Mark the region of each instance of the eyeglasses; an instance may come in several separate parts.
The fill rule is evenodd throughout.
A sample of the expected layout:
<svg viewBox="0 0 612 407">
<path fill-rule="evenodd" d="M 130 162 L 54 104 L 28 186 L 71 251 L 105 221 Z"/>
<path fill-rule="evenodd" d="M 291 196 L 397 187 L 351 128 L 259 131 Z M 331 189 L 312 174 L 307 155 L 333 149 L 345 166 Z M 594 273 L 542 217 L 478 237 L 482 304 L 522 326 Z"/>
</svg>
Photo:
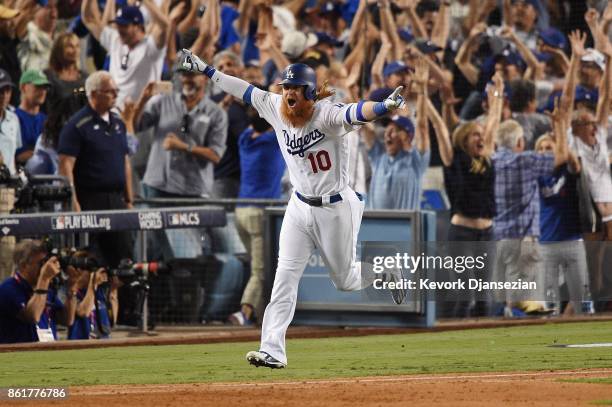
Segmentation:
<svg viewBox="0 0 612 407">
<path fill-rule="evenodd" d="M 122 70 L 127 70 L 128 66 L 129 57 L 130 53 L 130 51 L 128 48 L 128 52 L 124 55 L 121 58 L 120 66 Z"/>
<path fill-rule="evenodd" d="M 593 126 L 597 127 L 598 125 L 599 124 L 595 121 L 581 120 L 576 120 L 578 121 L 574 121 L 573 123 L 578 126 Z"/>
<path fill-rule="evenodd" d="M 117 96 L 119 90 L 116 88 L 111 88 L 109 89 L 99 89 L 95 91 L 102 94 Z"/>
<path fill-rule="evenodd" d="M 181 126 L 181 131 L 184 135 L 185 134 L 189 133 L 190 129 L 189 131 L 190 118 L 189 115 L 185 114 L 182 119 Z"/>
</svg>

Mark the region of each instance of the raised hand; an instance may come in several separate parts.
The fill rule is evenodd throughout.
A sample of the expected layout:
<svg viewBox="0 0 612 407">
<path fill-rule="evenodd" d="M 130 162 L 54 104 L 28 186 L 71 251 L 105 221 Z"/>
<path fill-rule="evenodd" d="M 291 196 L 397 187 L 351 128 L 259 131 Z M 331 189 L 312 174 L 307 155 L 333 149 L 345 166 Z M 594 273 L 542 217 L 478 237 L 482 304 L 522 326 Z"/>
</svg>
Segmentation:
<svg viewBox="0 0 612 407">
<path fill-rule="evenodd" d="M 585 48 L 585 44 L 587 37 L 586 33 L 580 32 L 579 30 L 575 30 L 570 33 L 568 37 L 571 45 L 572 55 L 574 55 L 578 58 L 582 57 L 586 53 Z"/>
<path fill-rule="evenodd" d="M 187 9 L 187 3 L 183 2 L 180 2 L 170 11 L 169 16 L 170 20 L 176 24 L 178 25 L 184 15 L 184 14 Z"/>
<path fill-rule="evenodd" d="M 472 38 L 473 38 L 479 35 L 485 31 L 487 27 L 486 23 L 482 22 L 481 22 L 477 24 L 470 30 L 469 37 Z"/>
<path fill-rule="evenodd" d="M 58 258 L 54 256 L 45 262 L 40 271 L 39 279 L 49 283 L 54 277 L 60 273 L 60 266 Z"/>
<path fill-rule="evenodd" d="M 504 84 L 503 78 L 500 72 L 496 72 L 492 78 L 493 85 L 488 85 L 486 89 L 487 93 L 487 97 L 489 105 L 489 107 L 492 106 L 496 98 L 503 98 Z"/>
<path fill-rule="evenodd" d="M 612 21 L 612 2 L 608 2 L 606 9 L 604 11 L 602 18 L 604 22 L 608 21 Z"/>
<path fill-rule="evenodd" d="M 190 50 L 183 48 L 181 52 L 181 62 L 179 66 L 179 70 L 198 73 L 205 73 L 209 67 L 209 65 L 203 61 L 196 55 L 193 54 Z"/>
<path fill-rule="evenodd" d="M 384 104 L 387 111 L 392 111 L 404 107 L 405 103 L 404 99 L 401 95 L 402 89 L 403 91 L 403 86 L 398 86 L 393 92 L 390 96 L 383 101 Z"/>
<path fill-rule="evenodd" d="M 424 86 L 428 84 L 429 76 L 429 66 L 424 58 L 426 57 L 421 57 L 416 61 L 415 68 L 415 73 L 413 77 L 413 81 L 418 84 Z"/>
<path fill-rule="evenodd" d="M 588 25 L 590 26 L 598 23 L 599 15 L 598 11 L 597 10 L 593 8 L 589 8 L 585 14 L 584 18 Z"/>
</svg>

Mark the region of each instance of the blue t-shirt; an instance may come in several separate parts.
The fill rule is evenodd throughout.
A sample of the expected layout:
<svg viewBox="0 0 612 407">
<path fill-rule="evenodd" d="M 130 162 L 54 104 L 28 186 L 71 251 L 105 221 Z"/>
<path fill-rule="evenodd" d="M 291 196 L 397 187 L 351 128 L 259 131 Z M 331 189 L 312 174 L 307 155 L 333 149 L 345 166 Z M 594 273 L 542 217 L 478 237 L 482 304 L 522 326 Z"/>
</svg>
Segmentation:
<svg viewBox="0 0 612 407">
<path fill-rule="evenodd" d="M 280 197 L 281 193 L 281 181 L 285 168 L 285 164 L 276 137 L 275 132 L 271 130 L 262 134 L 258 137 L 254 139 L 251 137 L 254 131 L 250 126 L 239 136 L 239 149 L 241 172 L 240 188 L 238 198 L 264 198 L 275 199 Z"/>
<path fill-rule="evenodd" d="M 579 223 L 579 203 L 577 189 L 577 182 L 578 176 L 570 173 L 566 165 L 554 171 L 552 175 L 539 177 L 538 181 L 540 193 L 540 241 L 545 242 L 576 240 L 581 238 Z"/>
<path fill-rule="evenodd" d="M 255 22 L 251 22 L 249 25 L 247 36 L 244 42 L 243 49 L 243 59 L 244 63 L 254 60 L 259 61 L 260 55 L 258 47 L 256 45 L 256 39 L 257 25 Z"/>
<path fill-rule="evenodd" d="M 221 25 L 220 36 L 219 41 L 220 49 L 223 50 L 227 48 L 240 41 L 240 37 L 234 28 L 233 23 L 239 16 L 239 12 L 233 7 L 226 5 L 222 5 L 220 16 L 221 20 Z"/>
<path fill-rule="evenodd" d="M 95 298 L 96 306 L 87 316 L 83 317 L 75 316 L 73 325 L 68 328 L 68 339 L 72 340 L 85 339 L 93 339 L 100 338 L 105 339 L 110 338 L 110 321 L 106 299 L 104 291 L 100 286 L 95 293 Z M 87 289 L 82 289 L 76 294 L 79 302 L 86 296 Z"/>
<path fill-rule="evenodd" d="M 76 157 L 74 172 L 74 180 L 77 191 L 84 189 L 95 189 L 100 192 L 123 191 L 125 186 L 125 157 L 129 152 L 125 125 L 118 115 L 110 113 L 108 122 L 101 118 L 90 106 L 86 106 L 72 116 L 60 133 L 58 149 L 58 153 Z"/>
<path fill-rule="evenodd" d="M 43 126 L 47 116 L 41 112 L 35 115 L 33 115 L 19 108 L 15 109 L 15 111 L 19 119 L 21 130 L 22 146 L 16 150 L 16 156 L 26 150 L 33 150 L 39 137 L 43 130 Z"/>
<path fill-rule="evenodd" d="M 368 153 L 372 168 L 372 176 L 370 186 L 370 191 L 367 198 L 367 204 L 369 209 L 391 209 L 418 210 L 420 206 L 423 176 L 428 167 L 430 159 L 430 149 L 423 153 L 414 148 L 409 151 L 401 150 L 393 158 L 386 153 L 382 143 L 377 141 Z"/>
<path fill-rule="evenodd" d="M 33 294 L 33 290 L 29 283 L 16 272 L 15 276 L 9 277 L 0 284 L 0 343 L 38 342 L 39 341 L 35 323 L 24 322 L 16 316 L 26 308 L 28 302 Z M 65 307 L 59 299 L 55 290 L 50 289 L 47 298 L 47 303 L 45 308 L 41 315 L 38 325 L 41 329 L 51 328 L 55 339 L 57 339 L 57 334 L 55 318 L 56 313 L 60 311 Z"/>
</svg>

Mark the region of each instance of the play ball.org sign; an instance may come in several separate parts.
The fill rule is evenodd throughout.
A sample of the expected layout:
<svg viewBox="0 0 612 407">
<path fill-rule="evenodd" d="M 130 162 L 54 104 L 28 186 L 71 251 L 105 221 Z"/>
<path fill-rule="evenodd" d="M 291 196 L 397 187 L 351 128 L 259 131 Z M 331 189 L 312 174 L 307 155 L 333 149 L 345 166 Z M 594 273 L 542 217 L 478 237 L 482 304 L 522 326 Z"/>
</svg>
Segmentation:
<svg viewBox="0 0 612 407">
<path fill-rule="evenodd" d="M 53 217 L 51 219 L 53 230 L 78 230 L 82 229 L 101 230 L 111 230 L 111 219 L 108 217 L 100 217 L 97 215 L 89 214 L 87 215 L 65 215 Z"/>
</svg>

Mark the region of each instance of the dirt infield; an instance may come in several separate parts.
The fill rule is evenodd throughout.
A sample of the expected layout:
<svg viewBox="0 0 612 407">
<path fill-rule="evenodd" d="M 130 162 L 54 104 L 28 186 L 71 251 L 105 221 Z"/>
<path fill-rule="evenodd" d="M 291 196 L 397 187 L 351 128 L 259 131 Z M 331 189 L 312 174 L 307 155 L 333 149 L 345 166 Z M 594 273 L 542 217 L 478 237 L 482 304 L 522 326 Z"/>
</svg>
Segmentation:
<svg viewBox="0 0 612 407">
<path fill-rule="evenodd" d="M 414 406 L 544 406 L 574 406 L 591 405 L 595 401 L 612 400 L 612 386 L 605 384 L 563 382 L 562 379 L 612 377 L 612 369 L 597 369 L 599 370 L 465 374 L 398 376 L 290 382 L 150 385 L 89 386 L 70 388 L 70 397 L 66 400 L 48 403 L 36 402 L 36 406 L 52 405 L 71 406 L 104 406 L 127 405 L 131 407 L 148 406 L 198 405 L 233 406 L 307 406 L 312 407 L 409 405 Z M 24 406 L 23 401 L 5 404 Z"/>
</svg>

